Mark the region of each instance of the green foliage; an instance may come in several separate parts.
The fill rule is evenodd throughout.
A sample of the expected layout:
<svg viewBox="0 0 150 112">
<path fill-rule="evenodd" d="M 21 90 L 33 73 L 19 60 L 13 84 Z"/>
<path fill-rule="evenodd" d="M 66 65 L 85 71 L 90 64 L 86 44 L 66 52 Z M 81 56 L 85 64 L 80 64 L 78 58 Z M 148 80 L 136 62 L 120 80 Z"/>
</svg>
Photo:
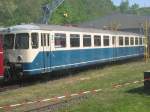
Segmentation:
<svg viewBox="0 0 150 112">
<path fill-rule="evenodd" d="M 9 1 L 11 0 L 1 0 L 0 3 L 0 14 L 1 12 L 0 18 L 1 22 L 0 20 L 0 25 L 4 25 L 4 26 L 17 24 L 24 23 L 34 22 L 40 17 L 41 13 L 41 9 L 40 8 L 42 3 L 44 3 L 40 0 L 13 0 Z"/>
<path fill-rule="evenodd" d="M 142 15 L 150 15 L 150 7 L 146 7 L 148 8 L 142 8 L 138 9 L 139 14 Z"/>
<path fill-rule="evenodd" d="M 148 7 L 146 7 L 140 8 L 138 4 L 136 4 L 136 3 L 131 6 L 129 6 L 129 1 L 127 0 L 123 0 L 125 1 L 122 1 L 119 7 L 119 12 L 124 13 L 128 13 L 126 14 L 130 13 L 129 14 L 144 15 L 150 15 L 150 8 Z"/>
<path fill-rule="evenodd" d="M 137 4 L 133 4 L 130 8 L 128 0 L 123 1 L 120 5 L 119 7 L 115 6 L 112 2 L 111 0 L 65 0 L 65 2 L 56 10 L 54 12 L 51 19 L 50 18 L 49 23 L 54 24 L 75 24 L 80 23 L 84 21 L 91 20 L 98 17 L 101 17 L 110 13 L 116 12 L 128 13 L 140 15 L 149 15 L 150 13 L 150 8 L 139 8 L 139 5 Z M 42 16 L 42 11 L 41 7 L 45 4 L 49 3 L 53 0 L 0 0 L 0 26 L 7 26 L 24 23 L 40 23 Z M 65 13 L 68 16 L 64 16 Z"/>
<path fill-rule="evenodd" d="M 89 0 L 66 0 L 63 5 L 59 8 L 57 9 L 56 14 L 55 12 L 52 19 L 52 23 L 59 24 L 71 24 L 78 23 L 83 21 L 92 19 L 97 17 L 102 16 L 111 12 L 115 9 L 112 2 L 109 0 L 91 0 L 93 1 Z M 66 17 L 65 18 L 64 13 L 67 13 L 68 16 Z"/>
<path fill-rule="evenodd" d="M 121 2 L 120 7 L 120 11 L 123 13 L 127 12 L 129 9 L 129 1 L 127 0 L 125 0 Z"/>
<path fill-rule="evenodd" d="M 65 0 L 65 2 L 54 12 L 52 17 L 50 21 L 49 19 L 49 23 L 58 24 L 73 24 L 81 22 L 87 20 L 92 19 L 97 17 L 102 16 L 109 13 L 114 11 L 115 9 L 115 7 L 111 1 L 112 0 Z M 0 14 L 1 12 L 0 19 L 0 25 L 6 26 L 11 25 L 23 23 L 40 22 L 40 20 L 42 17 L 42 8 L 41 10 L 42 5 L 46 4 L 51 2 L 51 0 L 1 0 L 0 3 Z M 66 14 L 69 16 L 64 16 L 64 14 Z"/>
<path fill-rule="evenodd" d="M 131 13 L 139 15 L 139 10 L 138 12 L 139 8 L 139 5 L 135 3 L 135 4 L 132 5 L 130 9 L 131 9 Z"/>
</svg>

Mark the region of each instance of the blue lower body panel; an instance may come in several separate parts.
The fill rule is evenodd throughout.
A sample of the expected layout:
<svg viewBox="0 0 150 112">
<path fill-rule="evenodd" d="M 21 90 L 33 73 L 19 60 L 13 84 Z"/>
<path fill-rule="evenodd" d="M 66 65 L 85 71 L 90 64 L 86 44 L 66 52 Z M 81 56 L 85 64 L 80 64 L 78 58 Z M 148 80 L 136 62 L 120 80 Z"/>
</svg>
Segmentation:
<svg viewBox="0 0 150 112">
<path fill-rule="evenodd" d="M 137 47 L 130 47 L 112 48 L 105 48 L 89 49 L 71 50 L 60 51 L 46 52 L 40 52 L 36 57 L 32 63 L 27 63 L 23 64 L 24 75 L 25 74 L 34 75 L 46 72 L 63 69 L 75 67 L 85 66 L 87 65 L 94 64 L 111 61 L 117 60 L 121 60 L 140 56 L 144 54 L 144 47 L 139 46 Z"/>
</svg>

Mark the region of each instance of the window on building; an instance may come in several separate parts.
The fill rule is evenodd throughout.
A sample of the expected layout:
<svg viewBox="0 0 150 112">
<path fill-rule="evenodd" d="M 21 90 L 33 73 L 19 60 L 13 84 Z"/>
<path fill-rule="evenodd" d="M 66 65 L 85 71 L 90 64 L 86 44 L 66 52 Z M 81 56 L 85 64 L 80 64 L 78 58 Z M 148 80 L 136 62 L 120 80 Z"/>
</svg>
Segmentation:
<svg viewBox="0 0 150 112">
<path fill-rule="evenodd" d="M 135 40 L 135 45 L 138 45 L 139 44 L 138 40 L 139 41 L 138 37 L 136 37 Z"/>
<path fill-rule="evenodd" d="M 80 35 L 78 34 L 70 34 L 70 47 L 80 47 Z"/>
<path fill-rule="evenodd" d="M 123 46 L 123 37 L 119 37 L 119 45 L 122 46 Z"/>
<path fill-rule="evenodd" d="M 134 37 L 131 37 L 130 40 L 130 45 L 134 45 Z"/>
<path fill-rule="evenodd" d="M 125 37 L 125 45 L 129 45 L 129 37 Z"/>
<path fill-rule="evenodd" d="M 95 35 L 94 38 L 94 46 L 101 46 L 101 36 L 97 35 Z"/>
<path fill-rule="evenodd" d="M 143 44 L 142 39 L 143 38 L 139 38 L 139 44 L 142 45 Z"/>
<path fill-rule="evenodd" d="M 86 47 L 90 47 L 91 45 L 91 35 L 83 35 L 83 46 Z"/>
<path fill-rule="evenodd" d="M 33 49 L 37 49 L 39 44 L 39 37 L 38 33 L 32 33 L 31 36 L 31 44 Z"/>
<path fill-rule="evenodd" d="M 55 40 L 55 47 L 60 48 L 66 47 L 66 34 L 62 33 L 55 33 L 55 38 L 54 36 Z"/>
<path fill-rule="evenodd" d="M 103 36 L 103 42 L 104 46 L 109 46 L 109 36 Z"/>
</svg>

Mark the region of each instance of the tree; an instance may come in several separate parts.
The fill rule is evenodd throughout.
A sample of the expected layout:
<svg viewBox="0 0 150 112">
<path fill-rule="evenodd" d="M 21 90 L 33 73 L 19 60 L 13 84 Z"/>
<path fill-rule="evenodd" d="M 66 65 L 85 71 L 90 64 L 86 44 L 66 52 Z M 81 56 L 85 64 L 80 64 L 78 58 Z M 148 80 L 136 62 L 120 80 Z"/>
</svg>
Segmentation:
<svg viewBox="0 0 150 112">
<path fill-rule="evenodd" d="M 54 12 L 50 22 L 49 20 L 49 23 L 56 24 L 75 24 L 102 16 L 103 16 L 112 12 L 116 9 L 115 8 L 111 0 L 65 0 L 65 2 L 55 11 Z M 40 22 L 40 20 L 42 16 L 42 8 L 41 10 L 42 5 L 46 4 L 51 2 L 51 0 L 0 0 L 0 25 L 3 26 L 7 26 L 19 24 L 24 23 Z M 64 16 L 64 14 L 66 15 L 68 16 Z"/>
<path fill-rule="evenodd" d="M 132 5 L 130 9 L 133 14 L 135 14 L 139 15 L 139 5 L 135 3 L 135 4 Z"/>
<path fill-rule="evenodd" d="M 120 5 L 120 10 L 122 13 L 126 13 L 129 9 L 129 1 L 127 0 L 123 0 Z"/>
</svg>

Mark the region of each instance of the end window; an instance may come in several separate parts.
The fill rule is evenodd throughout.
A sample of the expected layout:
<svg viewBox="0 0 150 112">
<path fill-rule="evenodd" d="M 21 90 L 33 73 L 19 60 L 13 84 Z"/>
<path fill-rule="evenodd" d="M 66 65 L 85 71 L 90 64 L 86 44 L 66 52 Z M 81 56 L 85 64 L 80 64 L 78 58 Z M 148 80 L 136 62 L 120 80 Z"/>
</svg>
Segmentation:
<svg viewBox="0 0 150 112">
<path fill-rule="evenodd" d="M 15 48 L 18 49 L 28 49 L 29 47 L 29 34 L 27 33 L 18 33 L 17 35 L 16 33 L 15 44 Z"/>
</svg>

